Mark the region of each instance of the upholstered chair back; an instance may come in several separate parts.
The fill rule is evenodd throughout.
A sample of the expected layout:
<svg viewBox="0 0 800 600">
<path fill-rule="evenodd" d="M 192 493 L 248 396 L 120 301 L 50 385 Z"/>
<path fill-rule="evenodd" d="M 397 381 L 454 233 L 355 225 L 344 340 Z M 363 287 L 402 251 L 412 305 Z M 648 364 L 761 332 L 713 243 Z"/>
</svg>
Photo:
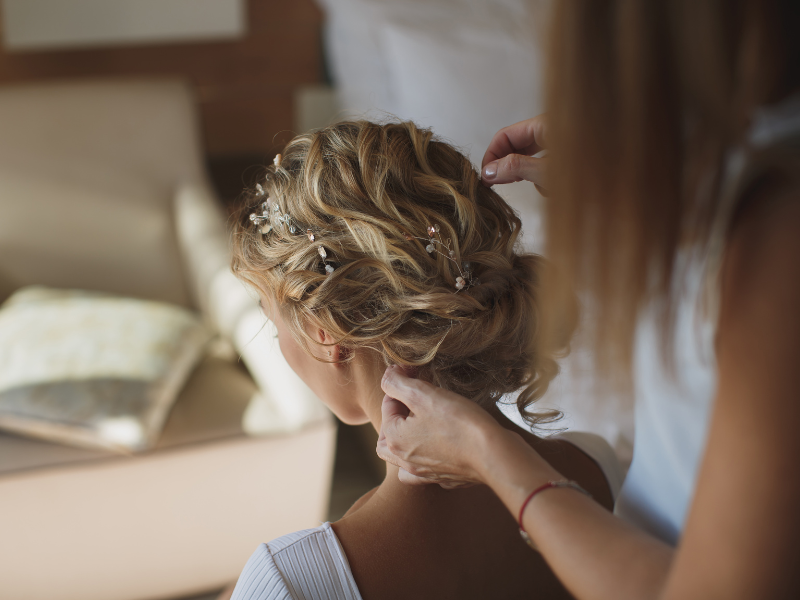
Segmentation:
<svg viewBox="0 0 800 600">
<path fill-rule="evenodd" d="M 104 291 L 187 306 L 193 306 L 178 247 L 173 209 L 177 188 L 203 179 L 196 113 L 188 86 L 174 81 L 136 82 L 106 81 L 13 86 L 0 89 L 0 300 L 19 287 L 33 284 Z"/>
</svg>

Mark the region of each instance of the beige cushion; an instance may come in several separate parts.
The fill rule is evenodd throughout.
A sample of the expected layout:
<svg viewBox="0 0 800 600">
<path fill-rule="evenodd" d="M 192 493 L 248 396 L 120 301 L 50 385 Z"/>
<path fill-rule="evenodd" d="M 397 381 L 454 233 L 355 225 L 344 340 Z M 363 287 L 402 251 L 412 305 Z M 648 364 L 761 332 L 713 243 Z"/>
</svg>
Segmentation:
<svg viewBox="0 0 800 600">
<path fill-rule="evenodd" d="M 126 296 L 165 301 L 183 306 L 191 306 L 182 274 L 180 258 L 174 239 L 170 206 L 151 202 L 148 195 L 123 187 L 115 193 L 56 179 L 37 179 L 36 169 L 14 170 L 0 162 L 0 210 L 4 216 L 0 223 L 0 277 L 16 288 L 33 284 L 104 291 Z"/>
</svg>

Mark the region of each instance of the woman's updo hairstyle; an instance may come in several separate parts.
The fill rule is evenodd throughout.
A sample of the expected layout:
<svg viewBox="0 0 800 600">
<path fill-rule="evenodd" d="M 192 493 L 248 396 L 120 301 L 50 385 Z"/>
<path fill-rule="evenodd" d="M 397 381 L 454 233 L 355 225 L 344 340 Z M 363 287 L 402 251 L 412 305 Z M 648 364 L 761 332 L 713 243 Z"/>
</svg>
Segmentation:
<svg viewBox="0 0 800 600">
<path fill-rule="evenodd" d="M 359 121 L 343 122 L 297 137 L 287 145 L 278 164 L 268 167 L 262 195 L 253 193 L 239 211 L 234 238 L 233 273 L 274 299 L 288 328 L 303 347 L 318 343 L 305 332 L 309 321 L 328 332 L 344 350 L 345 360 L 351 360 L 356 349 L 374 350 L 385 363 L 417 368 L 418 377 L 465 396 L 491 410 L 502 395 L 522 388 L 516 404 L 530 424 L 552 421 L 560 416 L 552 411 L 536 415 L 529 406 L 544 393 L 559 370 L 554 358 L 566 352 L 574 326 L 575 309 L 571 306 L 557 327 L 544 327 L 539 302 L 544 261 L 539 255 L 516 253 L 521 222 L 510 206 L 494 191 L 482 185 L 470 161 L 451 146 L 434 139 L 432 132 L 408 122 L 384 124 Z M 248 216 L 269 197 L 269 210 L 290 217 L 295 232 L 280 224 L 265 234 Z M 449 240 L 455 261 L 437 252 L 426 252 L 429 226 L 439 226 L 441 240 Z M 466 262 L 477 283 L 457 291 L 456 279 Z M 318 246 L 324 247 L 327 257 L 323 262 Z M 325 270 L 326 263 L 336 269 L 330 275 Z"/>
</svg>

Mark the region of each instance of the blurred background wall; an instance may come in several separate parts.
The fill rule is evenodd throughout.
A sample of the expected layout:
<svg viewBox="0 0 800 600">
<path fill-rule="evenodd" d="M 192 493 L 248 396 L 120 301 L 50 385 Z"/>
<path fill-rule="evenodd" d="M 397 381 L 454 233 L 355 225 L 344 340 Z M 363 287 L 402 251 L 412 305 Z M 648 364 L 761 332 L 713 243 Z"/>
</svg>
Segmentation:
<svg viewBox="0 0 800 600">
<path fill-rule="evenodd" d="M 8 48 L 5 43 L 0 52 L 0 85 L 68 79 L 180 77 L 192 83 L 199 104 L 205 150 L 210 157 L 268 154 L 288 139 L 295 123 L 295 95 L 300 86 L 321 82 L 323 75 L 321 41 L 322 12 L 313 0 L 231 0 L 236 4 L 241 3 L 244 19 L 241 39 L 218 39 L 195 41 L 178 32 L 168 39 L 132 39 L 119 30 L 120 39 L 90 40 L 81 47 L 79 42 L 57 44 L 47 48 L 37 47 Z M 7 18 L 15 3 L 38 3 L 37 9 L 46 10 L 48 4 L 39 0 L 6 0 L 0 19 Z M 179 8 L 200 10 L 213 8 L 213 2 L 185 0 Z M 54 0 L 63 7 L 75 3 L 75 11 L 97 8 L 84 0 Z M 155 15 L 164 11 L 173 0 L 158 0 Z M 100 0 L 105 3 L 136 3 L 142 0 Z M 38 18 L 45 21 L 59 17 L 44 11 Z"/>
</svg>

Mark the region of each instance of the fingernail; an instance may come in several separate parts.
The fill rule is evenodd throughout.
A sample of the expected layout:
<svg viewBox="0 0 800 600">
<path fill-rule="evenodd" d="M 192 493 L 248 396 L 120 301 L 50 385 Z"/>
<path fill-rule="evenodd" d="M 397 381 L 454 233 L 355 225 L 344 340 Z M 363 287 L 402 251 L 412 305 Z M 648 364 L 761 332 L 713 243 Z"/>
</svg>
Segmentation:
<svg viewBox="0 0 800 600">
<path fill-rule="evenodd" d="M 483 178 L 488 179 L 492 179 L 496 177 L 497 171 L 497 165 L 496 161 L 486 165 L 483 170 Z"/>
</svg>

